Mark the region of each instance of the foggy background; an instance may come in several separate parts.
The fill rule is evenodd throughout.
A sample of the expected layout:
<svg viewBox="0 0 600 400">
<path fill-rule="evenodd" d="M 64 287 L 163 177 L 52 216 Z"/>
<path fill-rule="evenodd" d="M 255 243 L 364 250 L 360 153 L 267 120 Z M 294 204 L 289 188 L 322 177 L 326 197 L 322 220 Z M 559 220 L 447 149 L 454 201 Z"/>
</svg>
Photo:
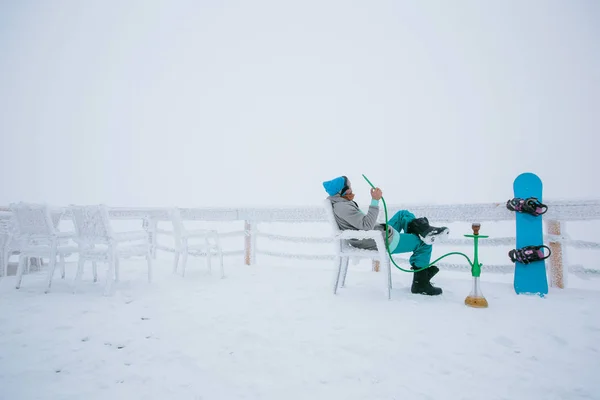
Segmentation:
<svg viewBox="0 0 600 400">
<path fill-rule="evenodd" d="M 600 4 L 596 1 L 372 1 L 125 1 L 5 1 L 0 2 L 0 206 L 15 201 L 44 201 L 55 205 L 103 203 L 113 206 L 239 206 L 318 205 L 326 195 L 321 182 L 344 174 L 349 176 L 362 206 L 369 201 L 368 187 L 359 174 L 365 174 L 382 189 L 388 203 L 459 203 L 505 201 L 512 196 L 512 180 L 523 171 L 538 173 L 544 182 L 545 199 L 600 198 L 597 172 L 600 89 Z"/>
</svg>

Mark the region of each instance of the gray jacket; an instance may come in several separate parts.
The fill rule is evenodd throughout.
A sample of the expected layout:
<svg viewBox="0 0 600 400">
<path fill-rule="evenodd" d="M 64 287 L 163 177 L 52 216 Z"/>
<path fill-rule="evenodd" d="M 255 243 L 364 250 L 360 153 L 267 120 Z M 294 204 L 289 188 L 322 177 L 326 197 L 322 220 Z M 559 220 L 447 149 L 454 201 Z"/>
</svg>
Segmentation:
<svg viewBox="0 0 600 400">
<path fill-rule="evenodd" d="M 370 205 L 367 214 L 364 214 L 359 208 L 357 203 L 346 199 L 337 194 L 327 198 L 332 202 L 334 216 L 340 230 L 380 230 L 385 241 L 384 230 L 384 224 L 378 224 L 377 219 L 379 212 L 379 206 Z M 349 239 L 348 242 L 354 247 L 365 249 L 373 250 L 377 249 L 375 240 L 371 239 Z M 394 233 L 392 229 L 388 227 L 390 243 Z"/>
</svg>

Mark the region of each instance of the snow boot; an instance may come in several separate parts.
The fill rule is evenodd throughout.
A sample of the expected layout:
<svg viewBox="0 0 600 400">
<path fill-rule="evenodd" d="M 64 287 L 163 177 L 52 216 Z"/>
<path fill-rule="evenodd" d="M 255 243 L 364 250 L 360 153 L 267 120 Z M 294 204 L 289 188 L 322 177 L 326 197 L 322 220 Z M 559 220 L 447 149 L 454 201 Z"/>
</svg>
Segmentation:
<svg viewBox="0 0 600 400">
<path fill-rule="evenodd" d="M 408 224 L 406 233 L 413 234 L 417 234 L 424 243 L 432 245 L 438 238 L 444 238 L 448 236 L 450 232 L 447 227 L 434 227 L 430 225 L 426 217 L 419 217 L 421 218 L 416 218 Z"/>
<path fill-rule="evenodd" d="M 425 270 L 428 274 L 428 279 L 430 280 L 439 272 L 439 268 L 437 266 L 433 265 Z"/>
<path fill-rule="evenodd" d="M 442 294 L 442 289 L 434 286 L 430 283 L 430 279 L 440 270 L 437 267 L 433 266 L 424 270 L 413 273 L 413 280 L 411 288 L 411 293 L 416 294 L 422 294 L 427 295 L 434 296 Z M 412 268 L 413 270 L 420 269 L 413 266 Z"/>
</svg>

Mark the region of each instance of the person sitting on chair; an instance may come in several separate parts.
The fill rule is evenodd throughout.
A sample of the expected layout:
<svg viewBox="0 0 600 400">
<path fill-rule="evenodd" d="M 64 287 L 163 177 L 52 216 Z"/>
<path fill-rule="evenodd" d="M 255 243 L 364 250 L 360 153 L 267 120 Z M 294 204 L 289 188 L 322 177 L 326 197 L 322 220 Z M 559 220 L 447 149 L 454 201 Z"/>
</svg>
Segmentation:
<svg viewBox="0 0 600 400">
<path fill-rule="evenodd" d="M 429 265 L 431 258 L 433 242 L 437 239 L 448 235 L 450 230 L 446 227 L 435 227 L 430 225 L 426 217 L 416 218 L 414 214 L 407 210 L 399 210 L 388 222 L 387 231 L 390 252 L 394 254 L 412 252 L 409 261 L 413 270 L 420 269 Z M 385 224 L 378 224 L 377 219 L 379 212 L 379 201 L 382 197 L 382 191 L 378 188 L 371 188 L 371 202 L 367 213 L 362 212 L 354 199 L 351 183 L 346 176 L 341 176 L 322 183 L 328 195 L 327 199 L 331 201 L 334 216 L 339 228 L 343 230 L 380 230 L 383 236 L 386 229 Z M 430 282 L 431 278 L 440 271 L 435 265 L 423 270 L 413 273 L 411 292 L 415 294 L 438 295 L 442 293 L 442 289 L 434 286 Z M 349 239 L 348 242 L 351 246 L 362 249 L 377 250 L 375 239 Z"/>
</svg>

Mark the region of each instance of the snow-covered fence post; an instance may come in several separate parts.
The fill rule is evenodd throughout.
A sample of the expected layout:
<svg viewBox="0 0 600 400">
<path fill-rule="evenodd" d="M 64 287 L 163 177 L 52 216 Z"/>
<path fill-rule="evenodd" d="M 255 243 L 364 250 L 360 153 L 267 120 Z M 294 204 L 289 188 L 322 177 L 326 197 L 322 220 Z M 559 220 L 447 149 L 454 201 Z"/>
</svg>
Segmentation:
<svg viewBox="0 0 600 400">
<path fill-rule="evenodd" d="M 252 265 L 255 261 L 255 234 L 254 236 L 255 223 L 251 221 L 246 220 L 244 224 L 245 246 L 244 252 L 245 256 L 245 265 Z"/>
<path fill-rule="evenodd" d="M 146 216 L 143 220 L 142 226 L 148 233 L 148 240 L 150 244 L 152 258 L 156 258 L 157 234 L 156 235 L 157 225 L 158 221 L 150 216 Z"/>
<path fill-rule="evenodd" d="M 380 262 L 377 260 L 373 260 L 372 263 L 372 271 L 379 272 L 380 270 Z"/>
<path fill-rule="evenodd" d="M 555 242 L 550 238 L 549 245 L 551 251 L 550 262 L 550 283 L 552 287 L 564 288 L 564 273 L 562 247 L 562 245 L 558 238 Z M 561 221 L 550 220 L 547 224 L 547 231 L 548 235 L 561 236 Z"/>
</svg>

